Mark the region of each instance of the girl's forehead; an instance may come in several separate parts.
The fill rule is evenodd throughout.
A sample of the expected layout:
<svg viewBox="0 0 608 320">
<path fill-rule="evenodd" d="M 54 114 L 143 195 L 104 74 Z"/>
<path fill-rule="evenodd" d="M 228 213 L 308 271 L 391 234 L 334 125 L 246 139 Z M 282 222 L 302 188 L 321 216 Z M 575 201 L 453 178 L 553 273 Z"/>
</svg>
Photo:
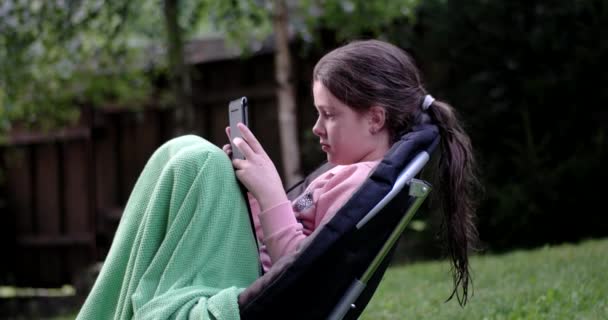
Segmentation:
<svg viewBox="0 0 608 320">
<path fill-rule="evenodd" d="M 315 81 L 313 87 L 313 95 L 315 107 L 320 108 L 332 108 L 340 105 L 340 101 L 319 81 Z"/>
</svg>

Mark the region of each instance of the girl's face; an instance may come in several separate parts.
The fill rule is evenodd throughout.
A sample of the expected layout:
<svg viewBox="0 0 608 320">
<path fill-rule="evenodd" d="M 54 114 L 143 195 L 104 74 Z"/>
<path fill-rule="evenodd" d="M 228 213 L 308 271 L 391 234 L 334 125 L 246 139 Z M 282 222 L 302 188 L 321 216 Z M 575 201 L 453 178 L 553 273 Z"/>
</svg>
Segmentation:
<svg viewBox="0 0 608 320">
<path fill-rule="evenodd" d="M 318 118 L 312 130 L 315 135 L 319 137 L 322 150 L 327 154 L 327 158 L 330 163 L 342 165 L 365 161 L 380 160 L 388 149 L 388 137 L 387 130 L 383 128 L 384 116 L 383 110 L 380 124 L 371 110 L 364 112 L 358 112 L 341 102 L 319 81 L 314 81 L 313 88 L 314 103 L 318 113 Z"/>
</svg>

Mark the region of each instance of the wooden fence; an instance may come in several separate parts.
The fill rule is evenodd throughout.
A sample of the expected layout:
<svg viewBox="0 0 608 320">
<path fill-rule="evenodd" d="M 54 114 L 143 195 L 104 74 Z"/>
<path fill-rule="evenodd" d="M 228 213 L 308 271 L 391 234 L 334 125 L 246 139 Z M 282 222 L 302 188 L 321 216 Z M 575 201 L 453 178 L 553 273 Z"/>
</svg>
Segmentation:
<svg viewBox="0 0 608 320">
<path fill-rule="evenodd" d="M 167 111 L 149 110 L 138 112 L 107 110 L 93 113 L 90 123 L 51 133 L 23 133 L 12 135 L 10 142 L 0 147 L 0 159 L 4 176 L 2 203 L 0 206 L 4 256 L 0 275 L 2 282 L 22 286 L 51 287 L 74 282 L 76 275 L 89 265 L 105 256 L 128 195 L 148 157 L 168 136 L 165 119 Z"/>
<path fill-rule="evenodd" d="M 0 249 L 5 254 L 0 265 L 0 284 L 40 287 L 53 287 L 75 282 L 77 276 L 86 267 L 105 258 L 124 206 L 144 164 L 155 149 L 172 137 L 171 112 L 156 108 L 145 108 L 142 112 L 108 108 L 85 111 L 80 126 L 51 133 L 40 134 L 26 133 L 13 135 L 9 142 L 0 146 Z M 264 146 L 280 173 L 282 168 L 272 54 L 264 54 L 245 60 L 219 60 L 194 66 L 193 88 L 197 88 L 194 97 L 196 133 L 219 146 L 227 142 L 224 129 L 228 122 L 227 101 L 246 95 L 250 103 L 250 126 Z M 299 60 L 295 67 L 294 78 L 299 105 L 297 118 L 300 134 L 309 131 L 316 119 L 311 97 L 310 79 L 313 60 Z M 318 141 L 309 134 L 301 134 L 300 139 L 305 173 L 320 160 L 315 152 L 318 148 Z"/>
</svg>

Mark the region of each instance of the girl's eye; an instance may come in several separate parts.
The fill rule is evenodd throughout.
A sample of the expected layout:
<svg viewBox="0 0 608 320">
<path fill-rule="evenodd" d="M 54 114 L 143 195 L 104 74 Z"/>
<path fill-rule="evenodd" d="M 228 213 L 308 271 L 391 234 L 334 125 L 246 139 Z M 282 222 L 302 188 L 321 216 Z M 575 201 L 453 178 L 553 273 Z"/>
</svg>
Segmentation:
<svg viewBox="0 0 608 320">
<path fill-rule="evenodd" d="M 333 118 L 335 115 L 333 113 L 321 110 L 322 111 L 317 110 L 315 111 L 317 118 Z"/>
</svg>

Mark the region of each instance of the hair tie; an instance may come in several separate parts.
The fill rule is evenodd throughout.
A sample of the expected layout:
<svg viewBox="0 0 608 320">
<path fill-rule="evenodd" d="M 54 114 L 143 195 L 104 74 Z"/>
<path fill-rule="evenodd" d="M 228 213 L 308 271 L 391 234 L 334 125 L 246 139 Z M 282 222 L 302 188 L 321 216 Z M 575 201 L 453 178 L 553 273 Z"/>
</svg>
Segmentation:
<svg viewBox="0 0 608 320">
<path fill-rule="evenodd" d="M 425 111 L 428 109 L 435 100 L 431 95 L 427 94 L 428 95 L 425 95 L 422 105 L 422 109 Z"/>
</svg>

